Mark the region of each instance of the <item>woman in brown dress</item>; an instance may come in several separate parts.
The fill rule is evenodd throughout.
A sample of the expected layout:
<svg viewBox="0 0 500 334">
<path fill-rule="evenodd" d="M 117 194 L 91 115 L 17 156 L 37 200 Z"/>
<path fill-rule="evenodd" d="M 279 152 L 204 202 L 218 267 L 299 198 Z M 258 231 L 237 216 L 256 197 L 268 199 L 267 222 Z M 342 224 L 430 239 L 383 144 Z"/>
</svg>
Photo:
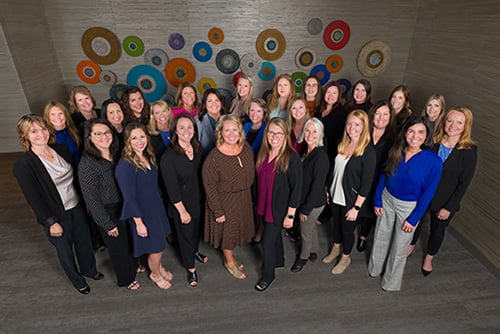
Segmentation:
<svg viewBox="0 0 500 334">
<path fill-rule="evenodd" d="M 224 258 L 224 266 L 235 278 L 242 279 L 246 278 L 243 269 L 243 265 L 234 256 L 234 248 L 250 242 L 255 233 L 253 214 L 251 187 L 254 180 L 255 170 L 253 154 L 250 146 L 246 143 L 241 122 L 234 115 L 224 115 L 216 126 L 216 146 L 208 155 L 204 163 L 202 171 L 203 182 L 206 194 L 205 219 L 205 241 L 209 242 L 213 247 L 222 249 Z"/>
</svg>

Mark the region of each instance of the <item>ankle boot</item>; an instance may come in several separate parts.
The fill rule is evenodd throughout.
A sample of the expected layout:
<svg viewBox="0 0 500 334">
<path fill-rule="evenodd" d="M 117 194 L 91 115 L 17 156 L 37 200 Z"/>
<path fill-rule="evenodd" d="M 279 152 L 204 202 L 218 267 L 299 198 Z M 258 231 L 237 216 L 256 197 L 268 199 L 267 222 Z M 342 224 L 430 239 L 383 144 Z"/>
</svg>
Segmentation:
<svg viewBox="0 0 500 334">
<path fill-rule="evenodd" d="M 331 272 L 333 275 L 337 275 L 343 273 L 350 264 L 351 262 L 351 258 L 349 257 L 341 257 L 340 261 L 338 262 L 336 266 L 335 265 L 331 271 Z"/>
<path fill-rule="evenodd" d="M 332 246 L 332 248 L 329 254 L 322 259 L 322 262 L 325 263 L 330 263 L 334 261 L 340 254 L 340 247 L 336 247 Z"/>
</svg>

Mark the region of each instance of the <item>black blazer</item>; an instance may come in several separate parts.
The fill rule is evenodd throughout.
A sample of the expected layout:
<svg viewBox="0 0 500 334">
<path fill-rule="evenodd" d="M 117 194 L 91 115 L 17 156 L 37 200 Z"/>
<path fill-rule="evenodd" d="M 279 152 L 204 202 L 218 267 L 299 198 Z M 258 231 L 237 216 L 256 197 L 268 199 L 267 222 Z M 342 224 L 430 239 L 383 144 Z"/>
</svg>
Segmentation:
<svg viewBox="0 0 500 334">
<path fill-rule="evenodd" d="M 28 151 L 15 162 L 13 169 L 14 174 L 23 193 L 28 203 L 32 209 L 37 219 L 38 223 L 47 227 L 59 221 L 65 212 L 64 206 L 56 187 L 45 167 L 38 156 L 31 151 Z M 66 146 L 57 144 L 49 145 L 62 157 L 69 163 L 73 164 L 72 156 Z M 76 189 L 76 179 L 74 174 L 73 179 Z"/>
<path fill-rule="evenodd" d="M 369 144 L 364 151 L 363 155 L 355 157 L 351 157 L 346 165 L 343 177 L 342 182 L 346 204 L 346 208 L 349 209 L 353 207 L 358 195 L 362 196 L 366 198 L 369 194 L 372 187 L 374 177 L 376 160 L 376 154 L 372 144 Z M 333 161 L 328 184 L 330 188 L 333 181 L 334 170 L 335 166 L 335 158 Z M 373 210 L 366 205 L 368 201 L 364 200 L 361 211 Z"/>
<path fill-rule="evenodd" d="M 290 157 L 288 170 L 286 173 L 277 171 L 276 173 L 273 186 L 272 201 L 272 211 L 274 222 L 281 224 L 287 213 L 288 207 L 298 208 L 300 204 L 302 183 L 302 166 L 300 158 L 294 150 Z"/>
<path fill-rule="evenodd" d="M 435 195 L 429 207 L 433 211 L 437 211 L 444 208 L 453 214 L 460 210 L 460 203 L 472 180 L 474 174 L 477 161 L 477 146 L 473 145 L 470 149 L 460 149 L 454 148 L 451 153 L 445 161 L 443 165 L 442 175 Z M 432 150 L 437 153 L 439 149 L 440 143 L 435 143 Z"/>
<path fill-rule="evenodd" d="M 311 213 L 312 209 L 325 205 L 326 201 L 326 181 L 330 166 L 329 159 L 325 150 L 321 147 L 317 147 L 302 161 L 303 171 L 303 180 L 300 213 L 307 215 Z"/>
</svg>

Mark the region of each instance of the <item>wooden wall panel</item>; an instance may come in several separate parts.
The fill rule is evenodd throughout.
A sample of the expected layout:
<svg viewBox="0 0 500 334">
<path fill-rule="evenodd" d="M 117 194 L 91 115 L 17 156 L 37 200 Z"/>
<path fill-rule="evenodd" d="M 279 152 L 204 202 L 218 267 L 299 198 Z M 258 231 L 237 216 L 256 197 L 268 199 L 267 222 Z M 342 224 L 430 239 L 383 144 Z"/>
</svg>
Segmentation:
<svg viewBox="0 0 500 334">
<path fill-rule="evenodd" d="M 474 112 L 475 122 L 472 134 L 479 146 L 479 157 L 478 168 L 472 185 L 464 200 L 462 209 L 451 225 L 468 240 L 490 261 L 500 269 L 500 251 L 497 244 L 500 239 L 500 207 L 499 182 L 500 168 L 499 146 L 500 136 L 498 129 L 500 97 L 500 57 L 500 3 L 494 0 L 468 1 L 441 1 L 423 0 L 421 4 L 416 26 L 414 39 L 411 47 L 405 79 L 411 88 L 414 101 L 415 110 L 420 111 L 429 95 L 439 93 L 446 97 L 448 106 L 461 105 L 469 107 Z"/>
</svg>

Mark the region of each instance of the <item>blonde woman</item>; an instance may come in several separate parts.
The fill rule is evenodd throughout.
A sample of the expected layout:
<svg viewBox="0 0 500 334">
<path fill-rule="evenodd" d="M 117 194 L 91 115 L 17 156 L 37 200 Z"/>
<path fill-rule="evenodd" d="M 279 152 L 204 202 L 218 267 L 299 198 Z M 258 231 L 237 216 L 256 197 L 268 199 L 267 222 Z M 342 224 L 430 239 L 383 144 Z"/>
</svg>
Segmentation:
<svg viewBox="0 0 500 334">
<path fill-rule="evenodd" d="M 331 271 L 332 274 L 337 275 L 344 272 L 351 262 L 350 256 L 354 243 L 354 230 L 359 220 L 359 213 L 365 204 L 367 196 L 371 189 L 374 176 L 374 168 L 376 161 L 375 151 L 371 144 L 369 123 L 367 114 L 360 108 L 349 113 L 347 119 L 343 137 L 338 147 L 338 153 L 334 160 L 328 185 L 334 225 L 333 244 L 331 251 L 323 260 L 324 263 L 332 263 L 341 253 L 341 258 Z"/>
<path fill-rule="evenodd" d="M 237 96 L 233 100 L 230 108 L 229 113 L 241 119 L 243 123 L 248 120 L 248 114 L 247 114 L 251 100 L 253 99 L 253 93 L 254 87 L 252 79 L 247 75 L 243 74 L 238 78 L 237 85 Z"/>
<path fill-rule="evenodd" d="M 151 143 L 155 153 L 156 160 L 160 161 L 162 155 L 167 147 L 169 146 L 171 134 L 170 129 L 173 117 L 172 109 L 165 101 L 159 100 L 150 104 L 150 118 L 147 129 L 151 138 Z"/>
<path fill-rule="evenodd" d="M 158 171 L 155 156 L 150 144 L 146 128 L 141 123 L 136 122 L 126 125 L 124 136 L 125 146 L 122 153 L 122 157 L 116 167 L 115 175 L 124 200 L 120 219 L 129 221 L 133 244 L 133 254 L 135 258 L 147 254 L 148 267 L 151 271 L 149 278 L 161 289 L 168 289 L 171 285 L 172 274 L 164 269 L 161 263 L 162 254 L 166 246 L 165 240 L 171 231 L 166 213 L 160 193 L 158 183 Z"/>
</svg>

